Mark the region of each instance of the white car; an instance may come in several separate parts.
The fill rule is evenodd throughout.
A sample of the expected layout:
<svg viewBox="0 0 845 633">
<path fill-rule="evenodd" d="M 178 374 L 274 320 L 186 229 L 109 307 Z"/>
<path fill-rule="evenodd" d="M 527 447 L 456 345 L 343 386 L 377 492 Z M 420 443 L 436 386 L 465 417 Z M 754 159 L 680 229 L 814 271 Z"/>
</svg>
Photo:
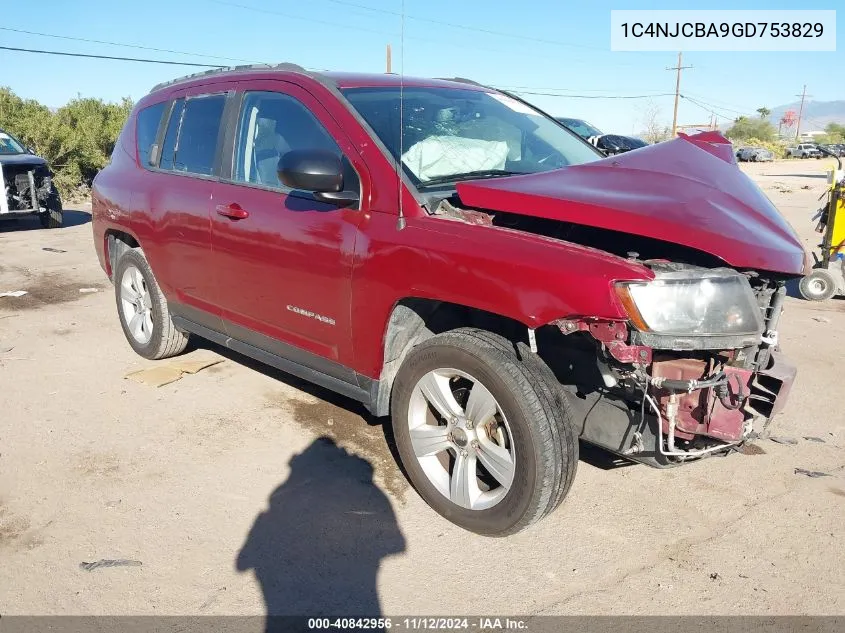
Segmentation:
<svg viewBox="0 0 845 633">
<path fill-rule="evenodd" d="M 791 157 L 802 158 L 811 158 L 809 157 L 821 158 L 822 155 L 815 144 L 809 143 L 803 143 L 787 149 L 787 155 Z"/>
</svg>

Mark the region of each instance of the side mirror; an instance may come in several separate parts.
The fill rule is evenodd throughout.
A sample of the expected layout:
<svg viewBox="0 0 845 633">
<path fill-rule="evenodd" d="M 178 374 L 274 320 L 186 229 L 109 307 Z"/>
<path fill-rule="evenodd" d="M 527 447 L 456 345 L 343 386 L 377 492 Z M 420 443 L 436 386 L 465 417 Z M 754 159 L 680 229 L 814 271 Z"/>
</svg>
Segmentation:
<svg viewBox="0 0 845 633">
<path fill-rule="evenodd" d="M 343 190 L 343 168 L 341 160 L 335 153 L 323 150 L 308 150 L 293 150 L 285 153 L 280 159 L 278 165 L 278 174 L 280 181 L 290 188 L 312 192 L 317 200 L 331 203 L 341 206 L 350 206 L 359 200 L 356 192 Z"/>
</svg>

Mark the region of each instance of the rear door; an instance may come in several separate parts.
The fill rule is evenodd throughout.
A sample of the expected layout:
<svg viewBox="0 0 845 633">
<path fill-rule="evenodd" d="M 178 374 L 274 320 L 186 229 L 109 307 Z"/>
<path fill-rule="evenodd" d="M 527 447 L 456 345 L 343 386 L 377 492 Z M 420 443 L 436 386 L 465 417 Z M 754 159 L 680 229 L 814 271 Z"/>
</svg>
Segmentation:
<svg viewBox="0 0 845 633">
<path fill-rule="evenodd" d="M 170 103 L 160 149 L 154 153 L 150 176 L 143 190 L 133 200 L 133 206 L 151 210 L 148 214 L 140 213 L 135 216 L 139 236 L 155 273 L 167 297 L 173 313 L 214 329 L 221 329 L 216 282 L 212 273 L 210 216 L 212 188 L 219 175 L 222 136 L 220 132 L 228 93 L 199 86 L 176 94 Z"/>
<path fill-rule="evenodd" d="M 345 163 L 344 189 L 358 190 L 369 181 L 360 156 L 322 105 L 304 88 L 286 81 L 256 80 L 237 84 L 241 104 L 237 116 L 230 119 L 232 143 L 230 178 L 214 186 L 212 222 L 215 277 L 219 283 L 223 317 L 230 336 L 353 383 L 350 319 L 351 279 L 355 242 L 364 209 L 344 208 L 316 200 L 309 191 L 293 191 L 281 183 L 277 174 L 278 161 L 285 152 L 297 149 L 322 149 L 337 153 Z"/>
</svg>

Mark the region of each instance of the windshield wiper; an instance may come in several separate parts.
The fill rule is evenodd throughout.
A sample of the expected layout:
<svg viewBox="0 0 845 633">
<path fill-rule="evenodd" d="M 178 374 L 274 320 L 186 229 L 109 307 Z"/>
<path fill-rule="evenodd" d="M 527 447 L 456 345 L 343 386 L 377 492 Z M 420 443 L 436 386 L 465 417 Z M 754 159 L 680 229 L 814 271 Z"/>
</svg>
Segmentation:
<svg viewBox="0 0 845 633">
<path fill-rule="evenodd" d="M 420 183 L 420 187 L 426 187 L 439 184 L 455 182 L 462 180 L 481 179 L 525 174 L 527 172 L 522 172 L 500 169 L 489 169 L 487 170 L 479 170 L 453 174 L 436 177 Z"/>
</svg>

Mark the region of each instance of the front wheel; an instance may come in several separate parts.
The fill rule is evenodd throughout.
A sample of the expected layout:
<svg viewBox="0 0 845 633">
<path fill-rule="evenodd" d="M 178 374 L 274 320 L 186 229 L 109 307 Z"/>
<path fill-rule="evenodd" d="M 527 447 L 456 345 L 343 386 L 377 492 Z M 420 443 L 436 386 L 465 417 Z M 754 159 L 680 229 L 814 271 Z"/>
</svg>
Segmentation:
<svg viewBox="0 0 845 633">
<path fill-rule="evenodd" d="M 578 445 L 568 403 L 545 364 L 525 348 L 521 359 L 513 344 L 500 336 L 481 330 L 463 328 L 432 337 L 412 350 L 400 369 L 393 387 L 391 409 L 393 430 L 399 454 L 411 483 L 430 506 L 447 519 L 468 530 L 490 536 L 505 536 L 519 531 L 551 512 L 562 501 L 574 478 L 578 457 Z"/>
<path fill-rule="evenodd" d="M 63 211 L 61 201 L 57 192 L 53 192 L 50 196 L 46 204 L 46 210 L 39 215 L 40 220 L 43 228 L 60 228 L 63 223 Z"/>
<path fill-rule="evenodd" d="M 799 283 L 799 291 L 803 298 L 813 301 L 822 301 L 830 298 L 837 292 L 836 281 L 829 271 L 822 269 L 817 269 L 801 279 Z"/>
</svg>

